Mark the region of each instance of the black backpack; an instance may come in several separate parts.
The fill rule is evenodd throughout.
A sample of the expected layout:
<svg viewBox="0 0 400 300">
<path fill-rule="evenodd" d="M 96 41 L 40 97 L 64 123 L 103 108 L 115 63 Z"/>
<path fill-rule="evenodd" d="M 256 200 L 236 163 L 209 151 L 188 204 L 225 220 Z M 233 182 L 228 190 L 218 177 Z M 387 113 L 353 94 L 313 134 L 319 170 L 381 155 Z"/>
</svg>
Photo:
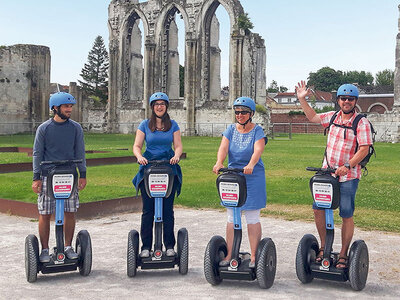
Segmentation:
<svg viewBox="0 0 400 300">
<path fill-rule="evenodd" d="M 351 127 L 337 124 L 334 121 L 339 111 L 336 111 L 331 118 L 329 124 L 329 126 L 325 128 L 324 133 L 324 135 L 326 135 L 331 125 L 335 125 L 335 126 L 347 129 L 352 129 L 356 138 L 357 135 L 357 127 L 359 122 L 363 117 L 367 118 L 367 114 L 358 114 L 355 118 L 353 122 Z M 373 154 L 376 158 L 376 153 L 374 148 L 372 144 L 371 146 L 370 144 L 368 153 L 365 157 L 359 164 L 364 171 L 364 173 L 365 177 L 368 173 L 366 166 L 370 159 Z M 376 132 L 373 127 L 373 125 L 369 122 L 370 124 L 372 136 L 373 143 L 375 142 L 375 138 Z M 355 152 L 357 152 L 358 148 L 358 143 L 356 139 L 356 145 Z M 344 133 L 346 139 L 346 129 Z"/>
</svg>

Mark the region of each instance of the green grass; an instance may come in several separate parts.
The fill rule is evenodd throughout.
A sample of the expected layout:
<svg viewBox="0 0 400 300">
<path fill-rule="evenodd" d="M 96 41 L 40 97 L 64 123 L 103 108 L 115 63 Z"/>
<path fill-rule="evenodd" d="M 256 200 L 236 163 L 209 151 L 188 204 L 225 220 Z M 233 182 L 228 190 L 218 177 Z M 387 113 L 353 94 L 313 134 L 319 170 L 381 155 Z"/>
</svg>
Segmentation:
<svg viewBox="0 0 400 300">
<path fill-rule="evenodd" d="M 311 200 L 308 182 L 313 173 L 305 171 L 306 166 L 320 166 L 324 151 L 326 138 L 322 135 L 293 135 L 293 140 L 270 140 L 266 147 L 262 157 L 266 168 L 266 177 L 268 205 L 263 214 L 289 219 L 312 220 Z M 400 232 L 400 207 L 398 203 L 398 196 L 400 192 L 400 170 L 398 166 L 398 160 L 400 156 L 400 144 L 375 143 L 377 157 L 372 159 L 368 166 L 369 174 L 360 181 L 356 202 L 355 220 L 358 226 L 368 229 L 375 229 Z M 216 175 L 212 171 L 221 138 L 203 137 L 182 137 L 183 146 L 188 158 L 180 162 L 183 173 L 182 195 L 174 202 L 178 205 L 196 208 L 220 208 L 215 186 Z M 86 189 L 81 192 L 81 201 L 86 202 L 131 196 L 136 194 L 131 182 L 138 169 L 138 164 L 122 164 L 93 167 L 88 167 L 88 184 Z M 30 189 L 32 172 L 22 172 L 19 173 L 0 174 L 0 198 L 12 199 L 30 202 L 36 202 L 36 197 Z M 111 156 L 130 155 L 134 137 L 130 135 L 85 134 L 86 148 L 90 150 L 107 150 L 112 152 L 100 155 Z M 10 137 L 0 137 L 0 146 L 31 146 L 32 137 L 19 135 Z M 14 162 L 18 162 L 21 158 L 14 154 L 8 153 L 3 156 Z M 94 156 L 99 157 L 100 154 L 90 154 L 86 157 Z M 116 150 L 126 147 L 130 150 Z"/>
</svg>

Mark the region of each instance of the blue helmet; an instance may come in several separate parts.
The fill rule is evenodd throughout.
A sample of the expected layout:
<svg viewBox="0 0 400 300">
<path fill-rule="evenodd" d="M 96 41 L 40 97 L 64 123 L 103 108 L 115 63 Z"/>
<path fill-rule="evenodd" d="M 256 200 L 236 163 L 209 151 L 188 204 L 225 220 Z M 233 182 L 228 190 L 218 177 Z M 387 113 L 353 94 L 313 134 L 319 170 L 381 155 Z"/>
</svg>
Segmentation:
<svg viewBox="0 0 400 300">
<path fill-rule="evenodd" d="M 238 106 L 244 106 L 250 108 L 252 112 L 255 112 L 256 108 L 256 104 L 255 104 L 254 100 L 248 97 L 240 97 L 236 99 L 233 104 L 233 107 Z"/>
<path fill-rule="evenodd" d="M 342 84 L 337 91 L 337 97 L 342 96 L 353 96 L 358 98 L 359 97 L 359 93 L 358 89 L 355 85 L 351 84 Z"/>
<path fill-rule="evenodd" d="M 151 96 L 149 100 L 149 104 L 151 105 L 153 101 L 159 100 L 163 100 L 167 102 L 168 105 L 169 103 L 169 98 L 165 93 L 159 92 L 157 92 L 152 95 Z"/>
<path fill-rule="evenodd" d="M 71 94 L 64 92 L 57 92 L 50 97 L 49 102 L 49 107 L 51 111 L 53 108 L 53 106 L 57 106 L 57 107 L 63 104 L 76 104 L 76 100 Z"/>
</svg>

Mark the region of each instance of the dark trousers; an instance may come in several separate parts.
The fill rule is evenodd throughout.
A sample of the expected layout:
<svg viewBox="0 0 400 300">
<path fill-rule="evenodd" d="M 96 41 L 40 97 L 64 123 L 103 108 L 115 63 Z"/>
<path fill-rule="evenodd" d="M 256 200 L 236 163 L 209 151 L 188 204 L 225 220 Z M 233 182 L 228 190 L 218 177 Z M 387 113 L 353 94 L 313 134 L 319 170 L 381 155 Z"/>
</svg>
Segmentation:
<svg viewBox="0 0 400 300">
<path fill-rule="evenodd" d="M 155 206 L 155 202 L 153 198 L 149 198 L 144 187 L 144 183 L 140 183 L 140 188 L 142 199 L 143 208 L 142 209 L 142 214 L 140 235 L 142 240 L 142 250 L 146 249 L 150 250 L 152 248 L 153 234 L 153 226 Z M 175 194 L 175 183 L 174 185 L 171 194 L 168 198 L 164 198 L 163 205 L 163 241 L 166 249 L 174 248 L 175 244 L 174 227 L 174 216 L 173 205 Z"/>
</svg>

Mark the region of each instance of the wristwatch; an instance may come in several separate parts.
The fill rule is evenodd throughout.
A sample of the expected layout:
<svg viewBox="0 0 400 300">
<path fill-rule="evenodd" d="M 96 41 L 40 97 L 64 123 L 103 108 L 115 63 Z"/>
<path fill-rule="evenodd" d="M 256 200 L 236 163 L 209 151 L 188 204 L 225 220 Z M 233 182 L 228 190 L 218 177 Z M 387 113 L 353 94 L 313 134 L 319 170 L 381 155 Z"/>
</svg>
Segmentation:
<svg viewBox="0 0 400 300">
<path fill-rule="evenodd" d="M 351 168 L 350 164 L 347 162 L 346 164 L 345 162 L 343 166 L 350 170 Z"/>
</svg>

